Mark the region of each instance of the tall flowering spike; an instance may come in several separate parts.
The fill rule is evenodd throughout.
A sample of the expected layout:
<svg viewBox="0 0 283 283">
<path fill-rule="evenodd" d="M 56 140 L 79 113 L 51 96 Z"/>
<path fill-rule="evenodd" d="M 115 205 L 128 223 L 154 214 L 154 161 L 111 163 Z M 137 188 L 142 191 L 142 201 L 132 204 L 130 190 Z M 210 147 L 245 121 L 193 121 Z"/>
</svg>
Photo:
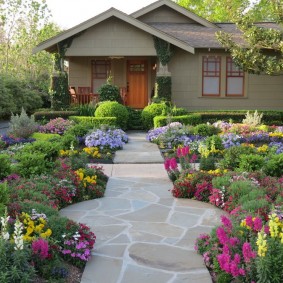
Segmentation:
<svg viewBox="0 0 283 283">
<path fill-rule="evenodd" d="M 15 224 L 14 225 L 14 239 L 15 245 L 14 249 L 17 250 L 22 250 L 23 248 L 23 234 L 22 236 L 23 225 L 19 220 L 17 217 Z"/>
<path fill-rule="evenodd" d="M 181 149 L 182 153 L 183 156 L 187 156 L 190 152 L 190 147 L 188 146 L 186 146 Z"/>
<path fill-rule="evenodd" d="M 176 170 L 178 165 L 177 164 L 176 159 L 175 158 L 171 158 L 170 161 L 170 166 L 172 170 Z"/>
<path fill-rule="evenodd" d="M 258 237 L 256 243 L 258 247 L 258 254 L 260 257 L 264 257 L 266 255 L 267 249 L 267 245 L 266 234 L 262 231 L 258 233 Z"/>
<path fill-rule="evenodd" d="M 221 216 L 221 221 L 224 226 L 229 229 L 229 232 L 232 228 L 232 223 L 230 219 L 224 215 Z"/>
<path fill-rule="evenodd" d="M 1 217 L 1 235 L 4 240 L 9 240 L 10 236 L 8 230 L 8 222 L 10 218 L 10 216 L 7 216 L 7 209 L 5 209 L 5 212 L 4 217 Z"/>
<path fill-rule="evenodd" d="M 170 170 L 170 159 L 165 159 L 164 164 L 165 170 L 168 171 Z"/>
<path fill-rule="evenodd" d="M 252 260 L 251 259 L 257 258 L 256 257 L 256 252 L 252 251 L 252 248 L 250 243 L 246 242 L 245 242 L 242 247 L 242 251 L 244 259 L 245 262 L 248 263 Z"/>
</svg>

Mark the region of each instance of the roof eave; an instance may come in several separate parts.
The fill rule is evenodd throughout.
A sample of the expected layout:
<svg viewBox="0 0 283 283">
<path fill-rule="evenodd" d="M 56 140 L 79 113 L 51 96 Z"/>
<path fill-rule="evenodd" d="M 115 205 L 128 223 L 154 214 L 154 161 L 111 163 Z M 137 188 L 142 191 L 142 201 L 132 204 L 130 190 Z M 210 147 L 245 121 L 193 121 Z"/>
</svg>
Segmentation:
<svg viewBox="0 0 283 283">
<path fill-rule="evenodd" d="M 57 44 L 79 33 L 84 31 L 89 28 L 113 16 L 130 24 L 140 29 L 164 40 L 172 44 L 193 54 L 195 53 L 194 48 L 186 43 L 175 38 L 148 25 L 139 21 L 136 19 L 118 10 L 111 8 L 105 12 L 82 23 L 66 31 L 65 31 L 50 39 L 45 41 L 38 45 L 33 49 L 33 54 L 45 50 L 51 50 L 55 49 Z"/>
<path fill-rule="evenodd" d="M 169 7 L 187 17 L 207 27 L 220 29 L 219 28 L 216 24 L 215 24 L 193 13 L 177 4 L 176 3 L 169 0 L 159 0 L 131 14 L 132 17 L 137 18 L 143 16 L 143 15 L 152 11 L 155 9 L 165 5 Z"/>
</svg>

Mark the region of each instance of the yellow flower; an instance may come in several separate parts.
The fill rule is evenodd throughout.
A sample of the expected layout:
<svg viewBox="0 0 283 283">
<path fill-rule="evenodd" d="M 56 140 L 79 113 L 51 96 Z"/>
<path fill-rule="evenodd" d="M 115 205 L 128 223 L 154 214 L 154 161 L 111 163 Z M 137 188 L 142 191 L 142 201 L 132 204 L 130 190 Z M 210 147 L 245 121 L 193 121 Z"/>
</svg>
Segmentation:
<svg viewBox="0 0 283 283">
<path fill-rule="evenodd" d="M 260 152 L 266 152 L 268 149 L 268 145 L 265 144 L 263 145 L 262 146 L 257 148 L 257 151 Z"/>
<path fill-rule="evenodd" d="M 40 237 L 45 238 L 43 239 L 50 237 L 52 233 L 51 229 L 48 228 L 46 231 L 46 232 L 40 234 Z"/>
<path fill-rule="evenodd" d="M 267 251 L 267 247 L 266 234 L 262 231 L 258 233 L 258 237 L 256 243 L 258 247 L 258 254 L 260 257 L 264 257 L 265 256 Z"/>
<path fill-rule="evenodd" d="M 277 137 L 282 138 L 283 137 L 283 133 L 279 132 L 272 132 L 274 133 L 269 133 L 269 136 L 272 137 Z"/>
<path fill-rule="evenodd" d="M 45 224 L 40 224 L 36 226 L 34 230 L 36 233 L 41 233 L 42 229 L 43 231 L 44 225 Z"/>
</svg>

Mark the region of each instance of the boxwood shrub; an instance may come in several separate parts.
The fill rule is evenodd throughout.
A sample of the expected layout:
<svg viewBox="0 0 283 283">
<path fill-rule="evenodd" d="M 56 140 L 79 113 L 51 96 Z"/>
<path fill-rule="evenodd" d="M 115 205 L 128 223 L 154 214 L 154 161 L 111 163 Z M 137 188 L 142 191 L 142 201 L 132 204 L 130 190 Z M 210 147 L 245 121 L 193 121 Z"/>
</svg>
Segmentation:
<svg viewBox="0 0 283 283">
<path fill-rule="evenodd" d="M 127 108 L 123 105 L 115 101 L 105 101 L 98 106 L 95 112 L 95 117 L 116 117 L 117 121 L 116 121 L 118 126 L 122 129 L 125 130 L 127 129 L 127 126 L 129 115 Z"/>
<path fill-rule="evenodd" d="M 117 118 L 115 117 L 98 117 L 80 116 L 70 116 L 69 119 L 79 124 L 81 124 L 87 127 L 92 128 L 96 127 L 97 128 L 101 126 L 102 125 L 107 125 L 111 126 L 118 127 L 117 120 Z"/>
<path fill-rule="evenodd" d="M 179 122 L 186 125 L 196 125 L 200 123 L 201 123 L 201 116 L 197 114 L 190 114 L 192 115 L 188 115 L 176 116 L 170 117 L 170 122 Z M 154 117 L 154 128 L 162 127 L 167 125 L 168 123 L 168 117 L 164 116 L 158 116 Z"/>
<path fill-rule="evenodd" d="M 54 119 L 60 117 L 66 119 L 67 119 L 71 116 L 75 116 L 78 115 L 78 111 L 38 111 L 40 112 L 35 112 L 34 115 L 35 121 L 42 121 L 40 120 L 48 121 L 52 119 Z"/>
</svg>

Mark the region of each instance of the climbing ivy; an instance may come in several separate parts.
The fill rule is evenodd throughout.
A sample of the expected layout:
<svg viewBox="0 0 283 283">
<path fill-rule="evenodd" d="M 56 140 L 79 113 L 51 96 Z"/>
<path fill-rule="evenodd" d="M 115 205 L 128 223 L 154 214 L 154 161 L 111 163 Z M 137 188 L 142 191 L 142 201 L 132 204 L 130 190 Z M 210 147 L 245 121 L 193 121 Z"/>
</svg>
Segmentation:
<svg viewBox="0 0 283 283">
<path fill-rule="evenodd" d="M 156 80 L 157 87 L 156 96 L 159 100 L 164 101 L 171 101 L 171 83 L 172 85 L 171 77 L 167 76 L 159 76 L 161 77 L 157 77 Z"/>
<path fill-rule="evenodd" d="M 169 43 L 159 38 L 154 36 L 154 44 L 156 51 L 158 57 L 162 65 L 164 66 L 168 64 L 170 60 L 174 53 L 174 49 L 172 45 Z"/>
</svg>

